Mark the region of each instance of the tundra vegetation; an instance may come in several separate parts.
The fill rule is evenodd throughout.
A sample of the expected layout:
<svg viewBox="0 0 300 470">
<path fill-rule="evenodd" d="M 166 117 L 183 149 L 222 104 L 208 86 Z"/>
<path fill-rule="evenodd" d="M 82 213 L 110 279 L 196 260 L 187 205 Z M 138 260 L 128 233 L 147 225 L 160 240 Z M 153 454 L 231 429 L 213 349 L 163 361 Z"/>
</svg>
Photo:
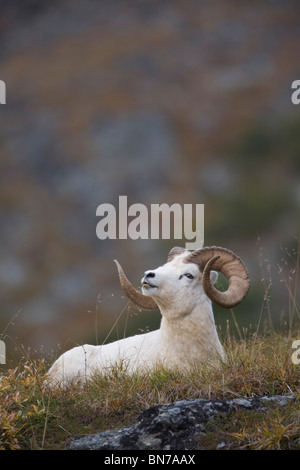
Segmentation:
<svg viewBox="0 0 300 470">
<path fill-rule="evenodd" d="M 59 389 L 55 393 L 44 387 L 45 375 L 54 358 L 48 356 L 44 359 L 33 357 L 35 353 L 22 350 L 23 356 L 18 365 L 11 368 L 1 366 L 0 389 L 0 449 L 65 449 L 72 438 L 83 435 L 134 424 L 142 409 L 183 399 L 226 399 L 279 394 L 296 396 L 296 401 L 285 406 L 271 408 L 269 413 L 263 413 L 241 410 L 209 422 L 204 433 L 199 438 L 199 448 L 215 449 L 225 442 L 232 449 L 300 449 L 300 366 L 292 362 L 292 342 L 300 338 L 300 312 L 296 301 L 299 281 L 299 252 L 293 265 L 289 264 L 287 274 L 281 268 L 277 271 L 282 278 L 282 285 L 287 293 L 287 303 L 280 327 L 276 328 L 270 320 L 260 332 L 257 325 L 239 329 L 237 318 L 233 310 L 233 328 L 229 325 L 218 332 L 227 358 L 219 367 L 194 367 L 185 371 L 172 370 L 159 366 L 148 372 L 136 371 L 129 376 L 122 368 L 122 364 L 118 364 L 105 374 L 99 373 L 81 387 L 73 386 Z M 263 298 L 257 300 L 256 316 L 268 308 L 269 295 L 267 283 Z"/>
</svg>

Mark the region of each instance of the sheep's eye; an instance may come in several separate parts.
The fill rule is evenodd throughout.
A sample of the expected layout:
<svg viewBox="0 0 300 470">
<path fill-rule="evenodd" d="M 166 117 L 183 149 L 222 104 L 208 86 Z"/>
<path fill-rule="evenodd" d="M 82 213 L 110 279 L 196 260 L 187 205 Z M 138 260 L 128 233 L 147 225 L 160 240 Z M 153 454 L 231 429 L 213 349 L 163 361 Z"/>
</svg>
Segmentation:
<svg viewBox="0 0 300 470">
<path fill-rule="evenodd" d="M 186 273 L 185 276 L 189 279 L 194 279 L 194 276 L 192 274 L 188 273 Z"/>
</svg>

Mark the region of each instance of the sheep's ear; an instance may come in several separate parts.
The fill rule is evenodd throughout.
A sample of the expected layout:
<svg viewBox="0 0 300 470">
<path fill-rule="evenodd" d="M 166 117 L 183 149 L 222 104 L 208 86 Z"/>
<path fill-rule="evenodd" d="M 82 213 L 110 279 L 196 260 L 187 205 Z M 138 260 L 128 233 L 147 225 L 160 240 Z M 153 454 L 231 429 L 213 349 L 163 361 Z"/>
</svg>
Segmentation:
<svg viewBox="0 0 300 470">
<path fill-rule="evenodd" d="M 212 285 L 213 285 L 217 282 L 218 276 L 218 272 L 216 271 L 211 271 L 210 274 L 210 280 Z"/>
<path fill-rule="evenodd" d="M 178 255 L 186 251 L 186 249 L 181 247 L 173 247 L 170 251 L 168 255 L 167 262 L 172 261 L 176 255 Z"/>
</svg>

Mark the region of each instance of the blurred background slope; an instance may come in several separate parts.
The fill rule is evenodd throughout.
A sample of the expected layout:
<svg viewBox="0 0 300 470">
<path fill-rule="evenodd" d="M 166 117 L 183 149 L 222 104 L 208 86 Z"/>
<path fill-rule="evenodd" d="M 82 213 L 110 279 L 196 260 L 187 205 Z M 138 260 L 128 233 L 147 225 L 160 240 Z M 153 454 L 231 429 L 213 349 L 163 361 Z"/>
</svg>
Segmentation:
<svg viewBox="0 0 300 470">
<path fill-rule="evenodd" d="M 252 280 L 252 290 L 245 302 L 235 310 L 239 323 L 256 327 L 266 317 L 276 323 L 287 306 L 284 282 L 279 278 L 283 266 L 290 278 L 294 270 L 299 229 L 300 183 L 300 108 L 291 103 L 291 83 L 300 77 L 299 47 L 300 37 L 299 3 L 290 0 L 241 2 L 231 1 L 106 1 L 78 0 L 44 1 L 14 0 L 1 5 L 0 32 L 0 77 L 7 86 L 7 104 L 0 107 L 0 333 L 5 331 L 15 345 L 50 350 L 88 341 L 102 342 L 127 302 L 122 297 L 113 260 L 118 258 L 137 287 L 144 270 L 164 264 L 169 248 L 186 242 L 178 240 L 99 240 L 96 236 L 96 207 L 105 201 L 118 207 L 118 195 L 127 195 L 129 204 L 139 202 L 149 206 L 153 203 L 205 203 L 205 244 L 225 246 L 240 255 L 248 266 Z M 131 310 L 130 319 L 125 308 L 123 316 L 128 324 L 126 334 L 139 332 L 141 328 L 159 326 L 159 315 Z M 233 320 L 230 312 L 216 310 L 217 321 Z M 112 337 L 125 334 L 123 326 Z M 271 309 L 266 291 L 274 305 Z"/>
</svg>

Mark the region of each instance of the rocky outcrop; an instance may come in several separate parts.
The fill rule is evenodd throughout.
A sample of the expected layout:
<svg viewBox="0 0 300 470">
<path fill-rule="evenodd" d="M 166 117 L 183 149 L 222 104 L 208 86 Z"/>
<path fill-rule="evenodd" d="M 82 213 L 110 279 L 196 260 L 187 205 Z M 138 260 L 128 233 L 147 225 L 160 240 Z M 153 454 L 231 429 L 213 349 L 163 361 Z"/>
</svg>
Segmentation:
<svg viewBox="0 0 300 470">
<path fill-rule="evenodd" d="M 240 409 L 267 412 L 269 405 L 283 406 L 294 400 L 294 396 L 288 395 L 282 396 L 277 395 L 269 397 L 238 398 L 229 400 L 206 400 L 202 399 L 184 400 L 168 404 L 155 406 L 141 412 L 135 425 L 107 431 L 97 434 L 87 435 L 73 440 L 68 447 L 72 450 L 178 450 L 199 449 L 199 436 L 205 432 L 205 426 L 209 420 L 214 420 L 217 415 L 228 414 Z"/>
</svg>

